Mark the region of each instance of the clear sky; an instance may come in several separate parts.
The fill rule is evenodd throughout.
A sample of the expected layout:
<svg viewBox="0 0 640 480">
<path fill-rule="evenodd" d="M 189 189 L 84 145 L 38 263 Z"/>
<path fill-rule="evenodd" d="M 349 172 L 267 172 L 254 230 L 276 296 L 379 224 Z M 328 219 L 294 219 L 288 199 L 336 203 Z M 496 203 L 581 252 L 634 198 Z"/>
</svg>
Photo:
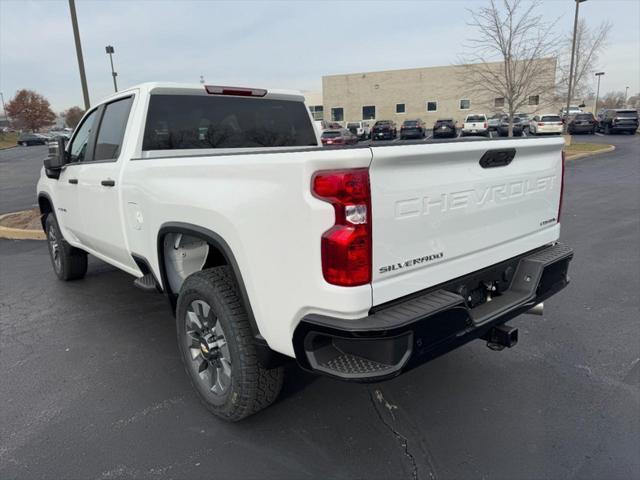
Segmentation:
<svg viewBox="0 0 640 480">
<path fill-rule="evenodd" d="M 114 61 L 120 88 L 146 81 L 198 82 L 202 74 L 207 83 L 308 90 L 320 90 L 322 75 L 343 73 L 453 64 L 464 51 L 463 43 L 471 34 L 464 21 L 469 18 L 466 9 L 486 4 L 486 0 L 364 1 L 337 2 L 293 1 L 285 2 L 249 1 L 99 1 L 77 0 L 77 10 L 91 100 L 95 102 L 113 91 L 109 63 L 104 48 L 108 43 L 115 47 Z M 8 101 L 20 87 L 34 89 L 47 97 L 56 111 L 83 103 L 67 0 L 0 0 L 0 89 Z M 581 16 L 593 27 L 606 18 L 614 24 L 608 47 L 597 67 L 605 72 L 600 92 L 630 88 L 630 95 L 640 91 L 640 0 L 590 0 L 580 5 Z M 568 34 L 572 27 L 574 2 L 570 0 L 545 0 L 540 11 L 550 21 L 559 17 L 558 32 Z"/>
</svg>

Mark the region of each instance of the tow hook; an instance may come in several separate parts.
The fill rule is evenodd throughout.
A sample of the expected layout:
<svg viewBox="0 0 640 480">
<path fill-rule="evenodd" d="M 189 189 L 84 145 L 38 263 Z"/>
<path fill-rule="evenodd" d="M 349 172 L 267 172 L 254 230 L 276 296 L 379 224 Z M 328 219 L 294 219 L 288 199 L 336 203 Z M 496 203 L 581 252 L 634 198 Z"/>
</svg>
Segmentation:
<svg viewBox="0 0 640 480">
<path fill-rule="evenodd" d="M 510 348 L 516 345 L 518 341 L 518 329 L 509 326 L 505 324 L 493 327 L 483 336 L 480 338 L 486 340 L 488 348 L 495 351 L 503 350 L 505 347 Z"/>
</svg>

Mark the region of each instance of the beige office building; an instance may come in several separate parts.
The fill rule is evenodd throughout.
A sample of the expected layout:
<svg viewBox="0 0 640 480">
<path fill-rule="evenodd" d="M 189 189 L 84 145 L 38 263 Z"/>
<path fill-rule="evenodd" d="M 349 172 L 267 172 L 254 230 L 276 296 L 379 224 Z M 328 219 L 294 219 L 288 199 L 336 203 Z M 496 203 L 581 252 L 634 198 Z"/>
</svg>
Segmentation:
<svg viewBox="0 0 640 480">
<path fill-rule="evenodd" d="M 506 110 L 505 100 L 486 90 L 472 87 L 465 80 L 466 66 L 444 66 L 324 76 L 322 80 L 322 110 L 314 115 L 317 119 L 320 115 L 326 120 L 345 122 L 349 121 L 390 119 L 400 123 L 406 119 L 422 118 L 428 125 L 441 118 L 450 118 L 461 122 L 468 113 L 484 113 L 488 115 Z M 520 109 L 527 113 L 538 113 L 557 110 L 554 96 L 556 58 L 540 59 L 545 75 L 541 75 L 537 85 L 528 96 L 527 104 Z M 502 67 L 502 63 L 491 64 L 498 72 Z M 319 110 L 315 105 L 312 111 Z"/>
</svg>

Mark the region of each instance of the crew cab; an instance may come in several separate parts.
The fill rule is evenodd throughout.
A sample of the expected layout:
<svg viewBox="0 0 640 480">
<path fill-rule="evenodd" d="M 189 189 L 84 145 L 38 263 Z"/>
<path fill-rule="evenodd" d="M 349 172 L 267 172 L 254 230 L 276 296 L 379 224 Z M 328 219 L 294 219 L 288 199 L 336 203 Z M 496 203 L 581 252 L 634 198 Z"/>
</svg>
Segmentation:
<svg viewBox="0 0 640 480">
<path fill-rule="evenodd" d="M 51 148 L 36 189 L 53 270 L 59 279 L 70 281 L 85 277 L 88 253 L 132 275 L 137 288 L 166 295 L 175 315 L 178 346 L 185 369 L 199 397 L 212 413 L 233 422 L 267 407 L 276 399 L 283 383 L 283 365 L 293 359 L 304 369 L 345 381 L 374 382 L 392 378 L 474 339 L 484 339 L 494 350 L 515 345 L 518 331 L 505 323 L 521 313 L 539 311 L 541 303 L 567 285 L 572 249 L 559 243 L 564 167 L 561 139 L 427 141 L 417 144 L 323 148 L 301 93 L 251 88 L 149 83 L 118 92 L 87 111 L 67 144 L 61 137 Z M 104 298 L 105 309 L 118 299 Z"/>
</svg>

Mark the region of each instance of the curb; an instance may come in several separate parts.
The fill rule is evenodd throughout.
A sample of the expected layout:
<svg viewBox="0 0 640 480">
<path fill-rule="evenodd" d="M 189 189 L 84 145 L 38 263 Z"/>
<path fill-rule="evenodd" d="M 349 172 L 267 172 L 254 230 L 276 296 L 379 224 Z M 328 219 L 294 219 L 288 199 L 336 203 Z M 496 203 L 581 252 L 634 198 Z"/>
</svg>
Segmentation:
<svg viewBox="0 0 640 480">
<path fill-rule="evenodd" d="M 601 154 L 608 153 L 613 151 L 617 148 L 611 144 L 610 146 L 604 149 L 593 152 L 588 152 L 567 156 L 566 159 L 567 160 L 571 161 L 589 157 L 594 156 Z"/>
<path fill-rule="evenodd" d="M 41 230 L 37 230 L 23 229 L 7 227 L 0 225 L 0 238 L 6 239 L 17 240 L 45 240 L 46 238 L 45 233 Z M 8 216 L 20 212 L 12 212 L 6 214 L 0 215 L 0 223 L 2 219 Z"/>
</svg>

